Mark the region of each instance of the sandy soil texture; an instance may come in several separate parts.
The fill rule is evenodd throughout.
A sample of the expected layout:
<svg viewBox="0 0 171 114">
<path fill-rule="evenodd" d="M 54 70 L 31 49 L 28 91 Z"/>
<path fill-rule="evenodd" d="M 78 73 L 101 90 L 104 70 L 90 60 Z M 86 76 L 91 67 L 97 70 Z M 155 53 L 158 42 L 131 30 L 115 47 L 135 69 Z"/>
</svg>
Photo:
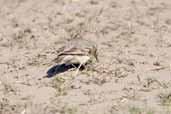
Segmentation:
<svg viewBox="0 0 171 114">
<path fill-rule="evenodd" d="M 0 0 L 0 114 L 171 114 L 171 0 Z M 50 61 L 55 58 L 57 53 L 56 50 L 67 41 L 72 39 L 76 34 L 84 39 L 91 40 L 98 44 L 99 62 L 94 65 L 95 71 L 80 71 L 77 77 L 73 77 L 75 70 L 70 70 L 56 75 L 50 78 L 42 78 L 47 72 L 51 68 L 56 64 Z"/>
</svg>

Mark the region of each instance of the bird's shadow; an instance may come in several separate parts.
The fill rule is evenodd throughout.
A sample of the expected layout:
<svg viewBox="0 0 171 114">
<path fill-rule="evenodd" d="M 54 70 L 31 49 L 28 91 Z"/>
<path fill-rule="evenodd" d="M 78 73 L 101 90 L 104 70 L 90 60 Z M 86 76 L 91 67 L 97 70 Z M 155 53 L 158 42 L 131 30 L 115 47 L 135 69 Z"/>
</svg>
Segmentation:
<svg viewBox="0 0 171 114">
<path fill-rule="evenodd" d="M 49 78 L 53 77 L 58 74 L 68 71 L 68 70 L 76 67 L 76 68 L 80 65 L 78 64 L 70 65 L 62 64 L 58 64 L 60 65 L 56 65 L 50 68 L 47 72 L 47 73 L 46 77 Z"/>
</svg>

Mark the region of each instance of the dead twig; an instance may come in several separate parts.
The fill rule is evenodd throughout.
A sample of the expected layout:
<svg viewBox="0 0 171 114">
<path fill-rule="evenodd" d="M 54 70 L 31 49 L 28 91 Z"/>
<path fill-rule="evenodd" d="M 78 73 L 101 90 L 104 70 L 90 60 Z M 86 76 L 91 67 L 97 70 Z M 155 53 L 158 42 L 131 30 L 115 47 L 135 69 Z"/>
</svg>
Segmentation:
<svg viewBox="0 0 171 114">
<path fill-rule="evenodd" d="M 162 66 L 158 67 L 150 69 L 150 71 L 156 71 L 163 70 L 169 68 L 168 66 Z"/>
</svg>

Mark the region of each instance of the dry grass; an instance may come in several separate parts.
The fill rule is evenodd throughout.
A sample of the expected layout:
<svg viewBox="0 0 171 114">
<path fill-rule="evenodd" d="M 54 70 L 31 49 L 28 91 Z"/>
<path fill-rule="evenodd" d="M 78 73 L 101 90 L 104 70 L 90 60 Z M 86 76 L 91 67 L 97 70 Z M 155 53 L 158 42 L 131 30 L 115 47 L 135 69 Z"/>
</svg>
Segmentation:
<svg viewBox="0 0 171 114">
<path fill-rule="evenodd" d="M 171 71 L 170 67 L 171 49 L 170 30 L 171 32 L 170 6 L 171 2 L 168 0 L 147 1 L 149 0 L 122 0 L 118 1 L 108 0 L 50 0 L 38 0 L 34 1 L 30 0 L 18 0 L 8 1 L 2 0 L 0 3 L 0 67 L 0 113 L 5 114 L 16 114 L 20 113 L 25 114 L 47 114 L 51 113 L 60 114 L 125 114 L 170 114 L 171 93 L 166 91 L 170 91 L 171 87 Z M 59 52 L 56 51 L 63 43 L 76 38 L 81 38 L 93 41 L 98 44 L 99 56 L 99 62 L 94 66 L 96 70 L 84 70 L 79 73 L 77 77 L 72 77 L 74 71 L 61 73 L 51 78 L 42 78 L 54 64 L 49 63 Z"/>
</svg>

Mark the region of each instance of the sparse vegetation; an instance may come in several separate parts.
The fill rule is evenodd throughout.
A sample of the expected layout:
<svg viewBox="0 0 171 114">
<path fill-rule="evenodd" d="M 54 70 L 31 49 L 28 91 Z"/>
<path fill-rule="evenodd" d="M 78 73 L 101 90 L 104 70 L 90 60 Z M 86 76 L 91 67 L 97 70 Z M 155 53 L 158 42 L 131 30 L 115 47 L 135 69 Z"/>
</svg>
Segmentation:
<svg viewBox="0 0 171 114">
<path fill-rule="evenodd" d="M 72 106 L 73 107 L 70 107 L 66 105 L 65 105 L 60 112 L 60 114 L 77 114 L 77 110 L 79 110 L 77 108 Z"/>
<path fill-rule="evenodd" d="M 130 114 L 142 114 L 142 112 L 140 108 L 132 107 L 129 109 Z"/>
<path fill-rule="evenodd" d="M 171 52 L 171 0 L 0 0 L 0 114 L 90 114 L 171 114 L 171 68 L 170 64 Z M 92 70 L 88 65 L 82 72 L 79 72 L 77 76 L 73 75 L 76 72 L 69 66 L 65 65 L 61 68 L 61 72 L 56 74 L 55 69 L 58 65 L 52 61 L 62 50 L 58 50 L 62 44 L 77 38 L 93 41 L 97 44 L 99 63 L 94 64 L 94 60 L 90 61 L 95 65 Z M 81 43 L 77 40 L 76 45 Z M 63 68 L 68 67 L 66 72 Z M 46 77 L 46 73 L 51 76 Z M 51 72 L 49 74 L 49 68 Z M 74 55 L 75 53 L 70 53 Z"/>
<path fill-rule="evenodd" d="M 66 95 L 67 94 L 66 91 L 65 83 L 65 79 L 64 79 L 60 77 L 56 77 L 52 82 L 53 86 L 54 89 L 55 87 L 56 92 L 56 96 Z"/>
<path fill-rule="evenodd" d="M 139 108 L 137 107 L 130 107 L 129 112 L 129 114 L 155 114 L 155 112 L 151 110 Z"/>
<path fill-rule="evenodd" d="M 161 105 L 167 106 L 171 106 L 171 93 L 166 93 L 168 92 L 164 93 L 161 93 L 157 96 L 159 96 Z"/>
</svg>

